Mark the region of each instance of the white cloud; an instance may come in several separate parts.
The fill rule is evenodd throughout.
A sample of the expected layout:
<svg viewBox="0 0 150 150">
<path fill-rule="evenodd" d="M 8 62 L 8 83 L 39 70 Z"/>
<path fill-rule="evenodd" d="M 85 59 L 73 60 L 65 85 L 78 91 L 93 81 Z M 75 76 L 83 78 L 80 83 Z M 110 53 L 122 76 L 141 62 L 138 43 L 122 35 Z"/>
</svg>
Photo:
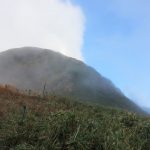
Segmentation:
<svg viewBox="0 0 150 150">
<path fill-rule="evenodd" d="M 69 56 L 77 58 L 82 60 L 82 55 L 81 50 L 83 42 L 84 26 L 85 19 L 82 10 L 79 6 L 72 4 L 70 0 L 12 0 L 0 0 L 0 51 L 2 51 L 10 48 L 26 46 L 34 46 L 39 47 L 46 48 L 58 51 Z"/>
</svg>

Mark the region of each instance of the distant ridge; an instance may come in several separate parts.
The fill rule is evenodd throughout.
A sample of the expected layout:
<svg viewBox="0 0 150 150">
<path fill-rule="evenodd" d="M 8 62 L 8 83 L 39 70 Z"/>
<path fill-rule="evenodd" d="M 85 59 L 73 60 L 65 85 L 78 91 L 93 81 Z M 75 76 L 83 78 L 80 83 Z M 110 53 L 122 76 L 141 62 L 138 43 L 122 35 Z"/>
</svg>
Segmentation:
<svg viewBox="0 0 150 150">
<path fill-rule="evenodd" d="M 92 68 L 88 66 L 81 61 L 68 57 L 56 52 L 50 50 L 33 47 L 24 47 L 22 48 L 17 48 L 8 50 L 0 53 L 0 84 L 9 84 L 21 89 L 30 89 L 34 91 L 42 92 L 44 86 L 47 93 L 53 93 L 59 95 L 76 97 L 78 99 L 85 101 L 95 102 L 103 105 L 121 108 L 136 112 L 140 112 L 141 111 L 137 105 L 136 105 L 130 100 L 125 96 L 123 94 L 120 90 L 115 87 L 111 81 L 105 78 Z"/>
</svg>

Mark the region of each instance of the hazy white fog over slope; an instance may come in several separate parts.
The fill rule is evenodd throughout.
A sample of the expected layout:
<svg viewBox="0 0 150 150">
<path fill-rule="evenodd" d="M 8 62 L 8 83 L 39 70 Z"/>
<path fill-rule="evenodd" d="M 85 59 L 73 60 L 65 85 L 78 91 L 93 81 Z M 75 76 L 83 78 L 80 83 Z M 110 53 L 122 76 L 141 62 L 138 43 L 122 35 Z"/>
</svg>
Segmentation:
<svg viewBox="0 0 150 150">
<path fill-rule="evenodd" d="M 72 57 L 80 59 L 84 59 L 82 57 L 81 50 L 83 42 L 84 24 L 84 16 L 82 11 L 80 7 L 76 5 L 72 4 L 70 0 L 12 0 L 0 0 L 0 40 L 1 42 L 0 47 L 0 51 L 5 50 L 11 48 L 26 46 L 33 46 L 51 49 L 55 50 Z"/>
</svg>

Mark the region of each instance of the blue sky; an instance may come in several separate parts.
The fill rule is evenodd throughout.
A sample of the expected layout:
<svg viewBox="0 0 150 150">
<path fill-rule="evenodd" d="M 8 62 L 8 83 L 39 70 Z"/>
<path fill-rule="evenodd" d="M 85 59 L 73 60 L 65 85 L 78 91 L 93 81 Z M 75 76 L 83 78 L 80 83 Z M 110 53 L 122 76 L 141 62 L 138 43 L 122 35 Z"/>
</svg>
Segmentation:
<svg viewBox="0 0 150 150">
<path fill-rule="evenodd" d="M 81 7 L 85 15 L 86 21 L 86 28 L 84 38 L 84 43 L 82 51 L 84 59 L 86 63 L 92 66 L 97 70 L 103 75 L 112 80 L 114 84 L 118 87 L 129 97 L 141 105 L 150 107 L 150 78 L 149 80 L 150 74 L 150 17 L 150 0 L 86 0 L 74 0 L 73 2 Z"/>
</svg>

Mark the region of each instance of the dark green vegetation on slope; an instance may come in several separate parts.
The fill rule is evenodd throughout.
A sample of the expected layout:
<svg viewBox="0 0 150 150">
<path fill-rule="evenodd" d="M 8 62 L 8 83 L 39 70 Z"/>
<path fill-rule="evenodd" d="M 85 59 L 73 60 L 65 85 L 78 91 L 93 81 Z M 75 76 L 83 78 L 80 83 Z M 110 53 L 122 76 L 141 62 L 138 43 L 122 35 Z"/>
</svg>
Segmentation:
<svg viewBox="0 0 150 150">
<path fill-rule="evenodd" d="M 82 62 L 77 60 L 52 51 L 33 47 L 25 47 L 23 48 L 13 49 L 0 53 L 0 84 L 10 84 L 20 89 L 25 89 L 23 90 L 29 89 L 40 92 L 43 90 L 43 87 L 46 83 L 46 89 L 48 93 L 55 93 L 56 95 L 76 97 L 81 100 L 98 103 L 103 105 L 120 108 L 127 109 L 134 112 L 141 112 L 139 108 L 118 89 L 115 87 L 111 81 L 105 78 L 92 68 L 88 66 Z"/>
<path fill-rule="evenodd" d="M 43 99 L 43 98 L 35 96 L 28 96 L 17 93 L 12 92 L 9 90 L 0 87 L 0 149 L 5 150 L 9 149 L 14 150 L 150 150 L 150 119 L 145 117 L 139 116 L 133 113 L 107 107 L 99 106 L 95 106 L 74 101 L 70 98 L 66 98 L 54 96 L 50 96 Z"/>
</svg>

